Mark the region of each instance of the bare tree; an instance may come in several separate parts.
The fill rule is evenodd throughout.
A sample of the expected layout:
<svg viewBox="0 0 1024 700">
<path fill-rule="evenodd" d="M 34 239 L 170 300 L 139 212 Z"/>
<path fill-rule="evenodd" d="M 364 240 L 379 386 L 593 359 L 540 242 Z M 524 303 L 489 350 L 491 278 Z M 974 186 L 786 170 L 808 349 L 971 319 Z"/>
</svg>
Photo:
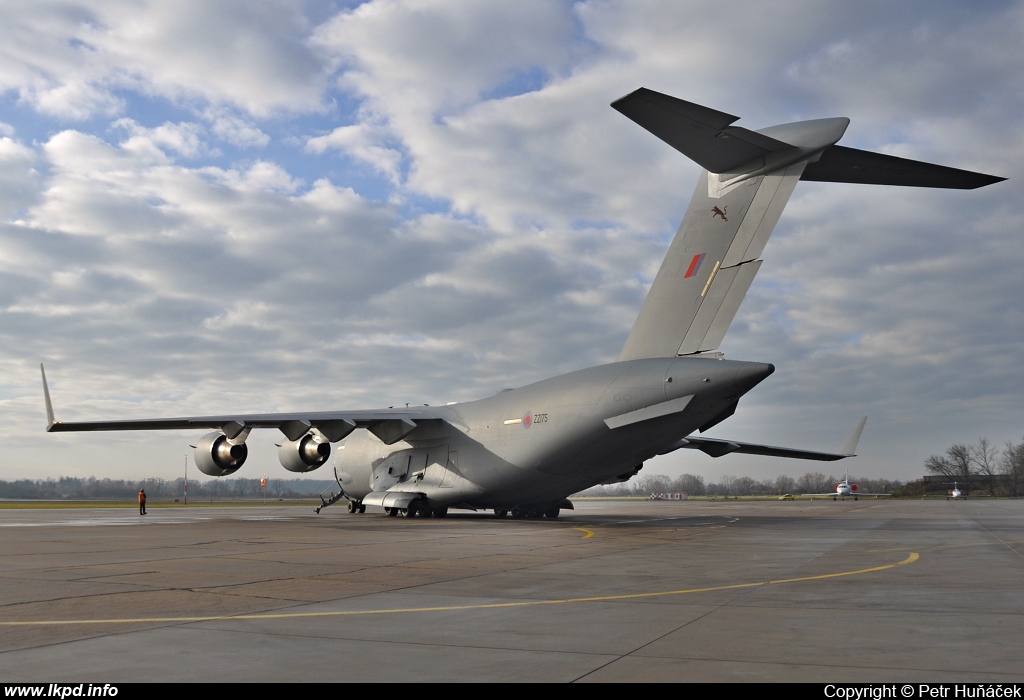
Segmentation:
<svg viewBox="0 0 1024 700">
<path fill-rule="evenodd" d="M 736 477 L 732 485 L 732 495 L 743 496 L 755 494 L 758 490 L 758 483 L 752 478 L 748 476 Z"/>
<path fill-rule="evenodd" d="M 925 460 L 925 470 L 933 474 L 943 476 L 962 485 L 964 493 L 969 493 L 971 477 L 973 473 L 972 466 L 974 462 L 971 448 L 964 444 L 955 444 L 949 448 L 944 456 L 931 456 Z"/>
<path fill-rule="evenodd" d="M 671 482 L 668 476 L 659 474 L 650 474 L 639 477 L 633 489 L 637 495 L 649 495 L 655 493 L 664 493 L 670 491 Z"/>
<path fill-rule="evenodd" d="M 832 489 L 833 483 L 833 479 L 819 472 L 806 473 L 798 479 L 796 486 L 801 493 L 824 493 Z"/>
<path fill-rule="evenodd" d="M 705 495 L 706 490 L 703 477 L 686 473 L 679 477 L 672 482 L 672 490 L 686 493 L 693 496 L 700 496 Z"/>
<path fill-rule="evenodd" d="M 780 495 L 794 492 L 796 485 L 796 481 L 787 475 L 783 475 L 778 477 L 775 481 L 775 491 Z"/>
<path fill-rule="evenodd" d="M 988 438 L 979 438 L 977 446 L 970 449 L 972 459 L 976 467 L 979 474 L 987 477 L 989 486 L 990 494 L 994 496 L 996 492 L 996 484 L 999 468 L 999 453 L 990 443 Z"/>
<path fill-rule="evenodd" d="M 1017 497 L 1024 494 L 1024 440 L 1019 444 L 1008 443 L 1000 459 L 999 467 L 1010 496 Z"/>
</svg>

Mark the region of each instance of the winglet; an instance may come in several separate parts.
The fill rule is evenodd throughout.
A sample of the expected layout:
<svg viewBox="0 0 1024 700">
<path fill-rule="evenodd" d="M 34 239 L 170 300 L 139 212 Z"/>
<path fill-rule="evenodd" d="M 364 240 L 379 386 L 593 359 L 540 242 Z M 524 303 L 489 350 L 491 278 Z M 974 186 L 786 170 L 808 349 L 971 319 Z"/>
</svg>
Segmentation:
<svg viewBox="0 0 1024 700">
<path fill-rule="evenodd" d="M 863 416 L 860 420 L 845 442 L 840 450 L 840 453 L 849 456 L 856 456 L 856 449 L 867 420 L 867 416 Z"/>
<path fill-rule="evenodd" d="M 47 432 L 51 431 L 56 422 L 55 419 L 50 396 L 48 389 L 43 363 L 40 363 L 40 367 L 44 392 L 44 397 L 48 423 L 47 424 Z"/>
</svg>

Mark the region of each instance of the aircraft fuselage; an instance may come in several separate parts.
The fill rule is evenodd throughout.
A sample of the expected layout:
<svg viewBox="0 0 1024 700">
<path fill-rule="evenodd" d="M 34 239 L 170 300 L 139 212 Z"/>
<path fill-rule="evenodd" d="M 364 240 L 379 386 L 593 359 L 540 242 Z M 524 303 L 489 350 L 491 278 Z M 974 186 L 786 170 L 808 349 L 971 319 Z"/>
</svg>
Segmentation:
<svg viewBox="0 0 1024 700">
<path fill-rule="evenodd" d="M 419 493 L 433 507 L 511 508 L 516 506 L 556 504 L 572 493 L 600 483 L 628 478 L 646 461 L 715 418 L 775 370 L 771 364 L 684 357 L 647 359 L 612 363 L 569 373 L 476 401 L 423 409 L 423 418 L 406 438 L 389 446 L 361 430 L 344 439 L 333 462 L 347 496 L 361 502 L 373 493 Z"/>
</svg>

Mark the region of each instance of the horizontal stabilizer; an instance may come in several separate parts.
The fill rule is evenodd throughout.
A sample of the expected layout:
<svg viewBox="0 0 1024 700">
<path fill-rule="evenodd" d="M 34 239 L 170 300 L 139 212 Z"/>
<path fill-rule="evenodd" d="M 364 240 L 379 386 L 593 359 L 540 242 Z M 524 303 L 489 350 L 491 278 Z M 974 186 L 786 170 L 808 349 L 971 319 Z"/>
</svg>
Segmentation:
<svg viewBox="0 0 1024 700">
<path fill-rule="evenodd" d="M 800 179 L 806 181 L 836 182 L 955 189 L 974 189 L 1005 180 L 1005 178 L 877 153 L 835 145 L 824 151 L 818 160 L 807 165 Z"/>
<path fill-rule="evenodd" d="M 612 107 L 644 128 L 712 173 L 724 173 L 776 151 L 792 150 L 791 145 L 741 127 L 729 126 L 737 117 L 644 88 L 641 88 L 612 103 Z"/>
</svg>

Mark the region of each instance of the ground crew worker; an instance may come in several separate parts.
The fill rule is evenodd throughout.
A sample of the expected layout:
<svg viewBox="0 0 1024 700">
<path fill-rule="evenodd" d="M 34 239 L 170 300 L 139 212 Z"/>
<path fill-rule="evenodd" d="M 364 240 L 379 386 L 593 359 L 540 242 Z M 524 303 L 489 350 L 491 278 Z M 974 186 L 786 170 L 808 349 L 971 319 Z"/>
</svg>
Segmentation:
<svg viewBox="0 0 1024 700">
<path fill-rule="evenodd" d="M 138 496 L 139 508 L 140 515 L 146 515 L 146 500 L 147 498 L 144 489 L 139 492 Z"/>
</svg>

